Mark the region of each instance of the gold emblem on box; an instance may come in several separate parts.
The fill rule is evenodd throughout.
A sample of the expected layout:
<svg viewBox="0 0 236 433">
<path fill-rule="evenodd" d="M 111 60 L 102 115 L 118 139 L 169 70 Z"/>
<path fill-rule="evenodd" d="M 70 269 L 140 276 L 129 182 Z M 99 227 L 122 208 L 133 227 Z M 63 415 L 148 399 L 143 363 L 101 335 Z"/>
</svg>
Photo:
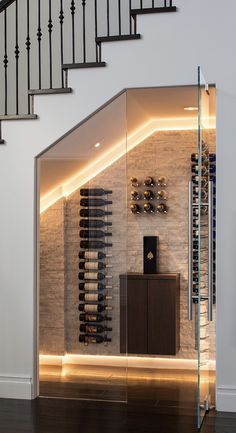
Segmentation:
<svg viewBox="0 0 236 433">
<path fill-rule="evenodd" d="M 153 253 L 151 251 L 147 254 L 147 258 L 150 260 L 152 260 L 154 257 Z"/>
</svg>

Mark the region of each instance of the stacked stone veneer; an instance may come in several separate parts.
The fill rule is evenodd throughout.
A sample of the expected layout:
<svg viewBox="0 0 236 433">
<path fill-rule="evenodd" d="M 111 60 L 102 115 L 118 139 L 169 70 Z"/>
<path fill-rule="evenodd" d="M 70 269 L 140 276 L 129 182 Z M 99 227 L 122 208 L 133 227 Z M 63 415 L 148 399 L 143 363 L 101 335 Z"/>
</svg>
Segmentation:
<svg viewBox="0 0 236 433">
<path fill-rule="evenodd" d="M 160 251 L 159 272 L 178 272 L 181 276 L 180 310 L 181 324 L 181 349 L 176 357 L 197 358 L 195 320 L 189 322 L 187 317 L 188 253 L 188 182 L 190 178 L 190 154 L 197 151 L 197 131 L 163 131 L 152 135 L 93 179 L 87 186 L 104 188 L 113 190 L 111 207 L 114 214 L 108 219 L 113 222 L 112 231 L 112 257 L 108 262 L 112 264 L 113 286 L 113 323 L 112 342 L 106 346 L 102 345 L 85 346 L 78 342 L 79 330 L 78 295 L 78 273 L 79 229 L 80 194 L 78 190 L 65 199 L 60 200 L 41 215 L 40 292 L 40 352 L 61 354 L 63 350 L 68 353 L 87 354 L 119 355 L 119 274 L 129 271 L 142 273 L 143 235 L 159 235 Z M 146 175 L 156 178 L 162 175 L 168 178 L 168 197 L 169 213 L 165 215 L 156 214 L 152 215 L 142 214 L 133 216 L 129 211 L 131 189 L 129 179 L 134 176 L 143 181 Z M 215 131 L 211 130 L 207 136 L 211 151 L 215 152 Z M 209 338 L 214 342 L 214 325 L 213 323 Z M 214 357 L 214 347 L 212 347 L 212 357 Z"/>
</svg>

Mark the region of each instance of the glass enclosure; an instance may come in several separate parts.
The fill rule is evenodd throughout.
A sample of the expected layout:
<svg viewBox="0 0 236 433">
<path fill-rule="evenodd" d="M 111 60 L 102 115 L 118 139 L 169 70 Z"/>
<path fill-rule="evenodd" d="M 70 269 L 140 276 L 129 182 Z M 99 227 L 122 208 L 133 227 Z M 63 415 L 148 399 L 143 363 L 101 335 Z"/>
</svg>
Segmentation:
<svg viewBox="0 0 236 433">
<path fill-rule="evenodd" d="M 215 242 L 214 238 L 215 216 L 215 186 L 207 181 L 215 181 L 214 166 L 215 156 L 215 88 L 207 88 L 199 81 L 199 86 L 129 89 L 121 93 L 55 143 L 37 159 L 40 203 L 40 279 L 39 283 L 40 303 L 39 327 L 40 395 L 54 397 L 117 401 L 150 406 L 161 412 L 167 408 L 170 413 L 180 407 L 188 410 L 199 424 L 209 405 L 214 404 L 214 370 L 215 350 L 214 346 L 215 304 L 209 309 L 211 298 L 215 303 Z"/>
</svg>

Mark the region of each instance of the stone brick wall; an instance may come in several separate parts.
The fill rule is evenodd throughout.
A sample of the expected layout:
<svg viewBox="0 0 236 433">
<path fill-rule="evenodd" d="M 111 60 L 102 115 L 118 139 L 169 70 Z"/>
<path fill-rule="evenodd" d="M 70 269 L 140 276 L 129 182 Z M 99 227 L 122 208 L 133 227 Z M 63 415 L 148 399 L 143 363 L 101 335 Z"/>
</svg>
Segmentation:
<svg viewBox="0 0 236 433">
<path fill-rule="evenodd" d="M 65 321 L 65 351 L 69 353 L 119 355 L 119 275 L 127 271 L 142 272 L 143 236 L 148 235 L 159 235 L 160 249 L 160 261 L 159 266 L 160 272 L 179 272 L 181 276 L 181 347 L 178 357 L 183 358 L 196 358 L 196 321 L 189 323 L 187 315 L 188 252 L 188 183 L 190 176 L 190 154 L 197 151 L 197 131 L 163 131 L 152 135 L 93 179 L 87 186 L 100 187 L 113 190 L 112 198 L 113 202 L 112 207 L 113 215 L 109 218 L 113 222 L 112 251 L 113 256 L 108 262 L 114 266 L 111 271 L 113 288 L 112 312 L 113 322 L 112 342 L 107 345 L 92 345 L 88 347 L 78 343 L 79 329 L 78 296 L 78 274 L 79 226 L 80 194 L 78 190 L 66 199 L 65 206 L 65 257 L 64 262 L 65 284 L 65 302 L 64 306 L 65 314 L 62 321 L 62 305 L 58 306 L 58 312 L 52 313 L 57 316 L 60 327 Z M 127 207 L 130 203 L 130 177 L 134 176 L 143 181 L 146 176 L 152 176 L 156 178 L 163 175 L 169 179 L 167 185 L 169 213 L 165 215 L 156 214 L 152 215 L 143 214 L 137 215 L 127 214 Z M 44 318 L 47 314 L 46 306 L 45 289 L 41 293 L 41 309 L 46 310 L 41 312 L 41 326 L 45 330 Z M 42 227 L 51 221 L 53 216 L 51 208 L 42 214 Z M 215 151 L 215 132 L 211 131 L 208 136 L 211 151 Z M 46 246 L 41 251 L 44 267 L 50 259 L 47 255 L 43 257 Z M 46 231 L 40 243 L 47 243 Z M 212 342 L 214 339 L 214 323 L 211 328 Z M 44 334 L 45 341 L 52 338 L 49 332 L 48 336 Z M 64 339 L 61 333 L 61 341 L 59 347 L 63 347 Z M 48 291 L 54 290 L 49 281 Z M 214 346 L 211 354 L 214 358 Z M 45 277 L 41 284 L 46 284 Z M 47 235 L 51 238 L 50 230 Z M 64 239 L 59 235 L 60 241 Z M 43 345 L 49 347 L 49 343 Z"/>
</svg>

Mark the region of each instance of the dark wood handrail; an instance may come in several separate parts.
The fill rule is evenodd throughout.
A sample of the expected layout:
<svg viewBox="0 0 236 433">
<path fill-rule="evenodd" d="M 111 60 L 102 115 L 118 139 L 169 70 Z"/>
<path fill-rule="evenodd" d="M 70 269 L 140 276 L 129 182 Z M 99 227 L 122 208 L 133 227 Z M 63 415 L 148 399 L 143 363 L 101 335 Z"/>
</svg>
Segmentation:
<svg viewBox="0 0 236 433">
<path fill-rule="evenodd" d="M 0 3 L 0 13 L 2 12 L 16 0 L 1 0 Z"/>
</svg>

